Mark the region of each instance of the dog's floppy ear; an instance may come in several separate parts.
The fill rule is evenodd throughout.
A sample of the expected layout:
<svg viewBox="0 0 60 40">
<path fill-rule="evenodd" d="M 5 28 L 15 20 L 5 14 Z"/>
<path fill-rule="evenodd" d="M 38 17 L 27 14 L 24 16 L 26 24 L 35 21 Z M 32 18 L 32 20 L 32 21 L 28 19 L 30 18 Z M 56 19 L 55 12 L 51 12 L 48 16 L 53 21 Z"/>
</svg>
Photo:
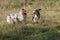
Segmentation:
<svg viewBox="0 0 60 40">
<path fill-rule="evenodd" d="M 40 11 L 42 9 L 37 9 Z"/>
</svg>

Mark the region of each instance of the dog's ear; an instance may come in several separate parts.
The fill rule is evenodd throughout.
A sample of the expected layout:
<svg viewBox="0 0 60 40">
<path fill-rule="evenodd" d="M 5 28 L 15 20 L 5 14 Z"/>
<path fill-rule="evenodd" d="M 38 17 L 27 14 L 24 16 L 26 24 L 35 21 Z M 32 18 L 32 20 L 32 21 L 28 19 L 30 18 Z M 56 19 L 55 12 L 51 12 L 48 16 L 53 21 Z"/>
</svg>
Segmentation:
<svg viewBox="0 0 60 40">
<path fill-rule="evenodd" d="M 37 9 L 40 11 L 42 9 Z"/>
</svg>

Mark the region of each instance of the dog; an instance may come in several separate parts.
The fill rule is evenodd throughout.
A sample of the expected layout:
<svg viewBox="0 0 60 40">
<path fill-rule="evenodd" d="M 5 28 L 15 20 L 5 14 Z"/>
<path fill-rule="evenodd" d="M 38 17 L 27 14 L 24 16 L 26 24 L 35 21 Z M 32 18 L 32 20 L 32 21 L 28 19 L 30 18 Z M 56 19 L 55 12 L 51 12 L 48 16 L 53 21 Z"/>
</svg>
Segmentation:
<svg viewBox="0 0 60 40">
<path fill-rule="evenodd" d="M 39 17 L 40 19 L 40 12 L 38 12 L 42 9 L 36 9 L 34 10 L 33 11 L 33 15 L 32 19 L 34 23 L 38 23 Z"/>
<path fill-rule="evenodd" d="M 7 23 L 14 23 L 18 22 L 25 23 L 26 21 L 26 14 L 27 16 L 26 11 L 25 9 L 21 9 L 19 13 L 12 13 L 7 16 Z"/>
</svg>

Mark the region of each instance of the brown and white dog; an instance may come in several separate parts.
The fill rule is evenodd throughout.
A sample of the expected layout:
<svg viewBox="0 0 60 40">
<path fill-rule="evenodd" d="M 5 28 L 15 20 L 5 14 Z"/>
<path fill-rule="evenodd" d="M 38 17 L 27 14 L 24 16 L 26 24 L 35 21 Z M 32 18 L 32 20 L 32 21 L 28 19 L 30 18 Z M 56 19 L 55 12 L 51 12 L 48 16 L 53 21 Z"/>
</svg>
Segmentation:
<svg viewBox="0 0 60 40">
<path fill-rule="evenodd" d="M 19 13 L 13 13 L 8 15 L 7 18 L 7 23 L 13 23 L 20 22 L 25 23 L 26 21 L 26 14 L 27 16 L 26 11 L 25 9 L 21 9 Z"/>
<path fill-rule="evenodd" d="M 32 19 L 34 23 L 38 23 L 39 17 L 40 19 L 40 12 L 38 12 L 42 9 L 36 9 L 34 10 L 33 11 L 33 15 Z"/>
</svg>

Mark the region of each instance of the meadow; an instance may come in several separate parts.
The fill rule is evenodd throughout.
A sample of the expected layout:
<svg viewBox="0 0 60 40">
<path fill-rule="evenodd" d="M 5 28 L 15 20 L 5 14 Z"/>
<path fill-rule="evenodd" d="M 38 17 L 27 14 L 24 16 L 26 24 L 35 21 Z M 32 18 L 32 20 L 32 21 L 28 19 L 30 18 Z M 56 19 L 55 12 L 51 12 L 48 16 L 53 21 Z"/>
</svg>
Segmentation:
<svg viewBox="0 0 60 40">
<path fill-rule="evenodd" d="M 0 40 L 60 40 L 60 0 L 0 0 Z M 10 14 L 11 13 L 18 13 L 19 12 L 21 8 L 22 8 L 25 7 L 28 13 L 27 14 L 27 23 L 25 24 L 18 23 L 12 24 L 8 24 L 6 21 L 6 16 Z M 39 21 L 39 23 L 37 24 L 33 24 L 32 22 L 32 18 L 31 20 L 32 16 L 32 12 L 34 9 L 38 9 L 39 7 L 41 9 L 40 13 L 41 15 Z"/>
</svg>

